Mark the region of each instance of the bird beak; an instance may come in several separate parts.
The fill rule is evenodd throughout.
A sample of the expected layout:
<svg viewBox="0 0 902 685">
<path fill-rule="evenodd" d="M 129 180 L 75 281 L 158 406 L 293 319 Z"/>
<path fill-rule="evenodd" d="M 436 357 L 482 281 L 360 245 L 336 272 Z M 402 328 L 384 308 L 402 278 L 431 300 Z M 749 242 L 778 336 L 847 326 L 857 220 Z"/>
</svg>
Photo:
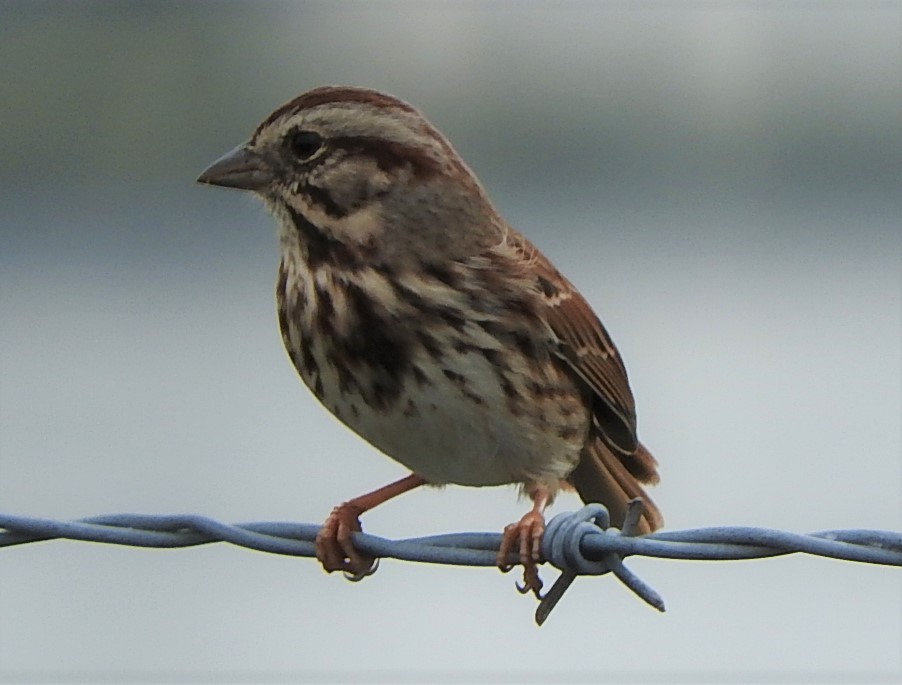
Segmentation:
<svg viewBox="0 0 902 685">
<path fill-rule="evenodd" d="M 231 151 L 214 162 L 197 178 L 197 182 L 217 186 L 253 191 L 260 190 L 270 185 L 274 178 L 274 174 L 271 166 L 262 155 L 242 145 Z"/>
</svg>

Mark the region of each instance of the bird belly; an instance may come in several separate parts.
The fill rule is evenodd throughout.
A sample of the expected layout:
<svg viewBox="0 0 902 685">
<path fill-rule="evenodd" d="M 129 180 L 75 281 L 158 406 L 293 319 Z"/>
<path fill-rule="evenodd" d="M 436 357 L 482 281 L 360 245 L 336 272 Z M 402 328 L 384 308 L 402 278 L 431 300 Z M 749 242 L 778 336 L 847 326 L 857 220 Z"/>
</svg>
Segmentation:
<svg viewBox="0 0 902 685">
<path fill-rule="evenodd" d="M 427 356 L 412 362 L 391 401 L 374 402 L 374 387 L 365 380 L 366 370 L 351 384 L 338 373 L 322 378 L 320 399 L 339 419 L 378 449 L 432 483 L 486 486 L 516 483 L 557 482 L 566 477 L 578 461 L 589 427 L 589 415 L 570 379 L 562 375 L 547 361 L 528 384 L 525 379 L 526 360 L 511 352 L 504 372 L 478 351 L 443 358 L 440 364 Z"/>
</svg>

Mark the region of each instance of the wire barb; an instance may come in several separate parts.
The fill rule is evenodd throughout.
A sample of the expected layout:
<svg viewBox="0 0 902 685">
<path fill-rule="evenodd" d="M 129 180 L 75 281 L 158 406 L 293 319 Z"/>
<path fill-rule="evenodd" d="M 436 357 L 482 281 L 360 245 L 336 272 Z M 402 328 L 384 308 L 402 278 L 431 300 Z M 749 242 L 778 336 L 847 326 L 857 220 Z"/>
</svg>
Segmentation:
<svg viewBox="0 0 902 685">
<path fill-rule="evenodd" d="M 877 530 L 831 530 L 806 535 L 753 527 L 718 527 L 673 531 L 661 531 L 645 536 L 634 536 L 641 510 L 641 500 L 631 502 L 622 532 L 610 527 L 610 517 L 603 505 L 591 504 L 576 512 L 558 514 L 549 522 L 542 543 L 542 556 L 563 573 L 541 600 L 535 617 L 540 626 L 577 576 L 613 574 L 644 601 L 664 612 L 663 598 L 622 564 L 624 558 L 631 555 L 684 560 L 727 560 L 756 559 L 799 553 L 858 562 L 902 567 L 902 533 Z M 123 514 L 99 516 L 72 521 L 61 521 L 0 513 L 0 548 L 55 539 L 63 539 L 152 548 L 177 548 L 224 542 L 263 552 L 315 558 L 315 540 L 320 526 L 285 522 L 255 522 L 230 525 L 200 515 L 161 515 Z M 354 547 L 368 556 L 438 564 L 494 567 L 502 537 L 501 533 L 461 533 L 397 540 L 391 540 L 364 533 L 353 534 Z"/>
<path fill-rule="evenodd" d="M 599 560 L 594 561 L 584 556 L 581 545 L 584 539 L 595 534 L 634 537 L 638 531 L 640 517 L 644 506 L 640 497 L 629 502 L 622 532 L 610 527 L 610 516 L 606 508 L 597 504 L 591 504 L 574 513 L 566 513 L 555 516 L 546 528 L 542 549 L 544 558 L 562 571 L 561 575 L 542 599 L 535 613 L 535 622 L 541 626 L 547 619 L 549 614 L 578 575 L 601 575 L 611 572 L 639 597 L 661 612 L 665 611 L 664 601 L 654 590 L 635 575 L 622 563 L 622 556 L 612 552 L 605 552 Z"/>
</svg>

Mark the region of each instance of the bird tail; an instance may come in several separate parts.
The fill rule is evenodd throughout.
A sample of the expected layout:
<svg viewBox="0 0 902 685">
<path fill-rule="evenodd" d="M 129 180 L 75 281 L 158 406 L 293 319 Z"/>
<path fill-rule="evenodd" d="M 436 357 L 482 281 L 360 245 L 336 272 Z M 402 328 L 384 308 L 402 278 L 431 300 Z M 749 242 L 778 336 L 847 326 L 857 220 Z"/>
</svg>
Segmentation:
<svg viewBox="0 0 902 685">
<path fill-rule="evenodd" d="M 611 525 L 621 528 L 626 514 L 628 502 L 637 497 L 643 498 L 644 509 L 639 525 L 639 534 L 647 534 L 663 526 L 663 518 L 658 508 L 641 487 L 640 482 L 654 483 L 658 482 L 657 462 L 643 445 L 639 444 L 636 452 L 624 460 L 599 438 L 587 445 L 576 468 L 568 478 L 584 502 L 597 502 L 606 506 L 611 516 Z"/>
</svg>

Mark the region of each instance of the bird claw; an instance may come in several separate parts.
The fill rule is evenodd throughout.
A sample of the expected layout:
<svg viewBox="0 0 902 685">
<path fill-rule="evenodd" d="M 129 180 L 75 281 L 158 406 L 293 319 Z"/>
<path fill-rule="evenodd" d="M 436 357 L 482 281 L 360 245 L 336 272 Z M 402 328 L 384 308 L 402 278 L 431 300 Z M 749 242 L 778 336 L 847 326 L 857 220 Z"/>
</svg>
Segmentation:
<svg viewBox="0 0 902 685">
<path fill-rule="evenodd" d="M 533 564 L 524 568 L 524 580 L 523 584 L 515 583 L 515 586 L 519 593 L 524 595 L 532 592 L 539 601 L 543 600 L 544 596 L 541 592 L 544 585 L 539 575 L 537 566 Z"/>
<path fill-rule="evenodd" d="M 538 511 L 534 510 L 524 515 L 519 522 L 511 524 L 505 527 L 497 558 L 497 567 L 504 573 L 510 572 L 514 565 L 509 562 L 510 553 L 516 548 L 519 553 L 519 563 L 523 565 L 523 584 L 515 583 L 517 590 L 522 594 L 532 593 L 541 600 L 543 583 L 538 573 L 538 565 L 541 561 L 541 543 L 545 528 L 544 516 Z"/>
<path fill-rule="evenodd" d="M 378 569 L 378 559 L 360 554 L 353 546 L 353 533 L 363 531 L 359 520 L 360 508 L 346 502 L 334 508 L 316 536 L 316 556 L 327 573 L 341 571 L 348 581 L 357 582 L 373 574 Z"/>
<path fill-rule="evenodd" d="M 357 571 L 343 570 L 342 572 L 345 579 L 351 582 L 359 582 L 365 578 L 374 574 L 378 570 L 380 558 L 373 558 L 370 567 L 363 571 Z"/>
</svg>

